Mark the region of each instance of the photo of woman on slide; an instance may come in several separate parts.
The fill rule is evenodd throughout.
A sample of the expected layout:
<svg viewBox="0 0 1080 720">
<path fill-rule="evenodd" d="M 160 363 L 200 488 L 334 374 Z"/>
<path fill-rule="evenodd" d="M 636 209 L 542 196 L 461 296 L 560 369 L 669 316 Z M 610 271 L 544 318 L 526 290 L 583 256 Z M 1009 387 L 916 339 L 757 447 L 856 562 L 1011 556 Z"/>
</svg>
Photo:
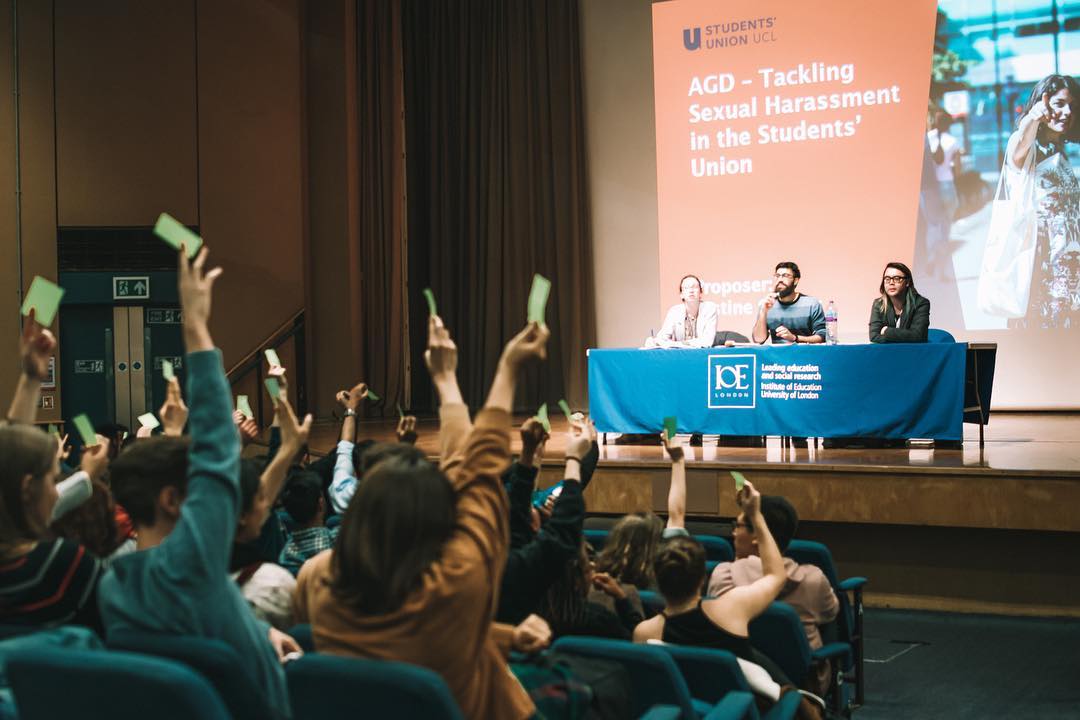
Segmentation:
<svg viewBox="0 0 1080 720">
<path fill-rule="evenodd" d="M 1065 153 L 1065 142 L 1080 140 L 1080 85 L 1072 77 L 1054 74 L 1046 76 L 1034 87 L 1007 145 L 1001 178 L 979 281 L 978 300 L 980 308 L 988 314 L 1007 317 L 1009 328 L 1032 329 L 1071 328 L 1080 323 L 1080 186 Z"/>
</svg>

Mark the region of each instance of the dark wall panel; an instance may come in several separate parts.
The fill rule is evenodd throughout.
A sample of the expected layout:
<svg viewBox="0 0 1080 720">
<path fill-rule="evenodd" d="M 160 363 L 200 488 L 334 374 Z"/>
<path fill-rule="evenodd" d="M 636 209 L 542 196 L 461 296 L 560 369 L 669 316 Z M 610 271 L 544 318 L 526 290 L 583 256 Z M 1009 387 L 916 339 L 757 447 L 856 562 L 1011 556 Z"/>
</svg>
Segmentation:
<svg viewBox="0 0 1080 720">
<path fill-rule="evenodd" d="M 55 27 L 56 49 L 56 139 L 59 224 L 65 226 L 132 226 L 152 224 L 163 209 L 187 224 L 198 224 L 195 61 L 195 0 L 160 0 L 150 3 L 139 0 L 57 0 Z"/>
<path fill-rule="evenodd" d="M 202 232 L 210 249 L 211 263 L 226 269 L 214 298 L 213 336 L 225 354 L 226 365 L 233 364 L 303 307 L 303 241 L 305 230 L 303 206 L 303 114 L 301 0 L 199 0 L 197 12 L 198 48 L 198 119 L 200 152 L 199 179 Z"/>
</svg>

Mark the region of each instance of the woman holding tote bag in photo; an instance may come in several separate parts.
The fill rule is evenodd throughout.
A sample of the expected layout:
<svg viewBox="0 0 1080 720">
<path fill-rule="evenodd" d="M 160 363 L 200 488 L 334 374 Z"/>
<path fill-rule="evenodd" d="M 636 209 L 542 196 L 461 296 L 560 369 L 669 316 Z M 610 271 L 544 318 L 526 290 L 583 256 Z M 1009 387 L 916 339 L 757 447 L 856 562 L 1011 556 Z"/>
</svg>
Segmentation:
<svg viewBox="0 0 1080 720">
<path fill-rule="evenodd" d="M 1070 76 L 1049 75 L 1035 86 L 1007 146 L 978 285 L 978 302 L 980 309 L 990 315 L 1009 318 L 1010 328 L 1067 328 L 1080 323 L 1080 186 L 1064 151 L 1066 142 L 1080 140 L 1080 85 Z"/>
</svg>

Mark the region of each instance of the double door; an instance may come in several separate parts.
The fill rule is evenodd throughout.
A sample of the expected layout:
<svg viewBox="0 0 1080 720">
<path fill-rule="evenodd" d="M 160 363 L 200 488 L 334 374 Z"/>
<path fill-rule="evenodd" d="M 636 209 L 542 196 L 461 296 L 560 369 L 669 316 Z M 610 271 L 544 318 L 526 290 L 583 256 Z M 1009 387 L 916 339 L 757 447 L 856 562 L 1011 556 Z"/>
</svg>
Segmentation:
<svg viewBox="0 0 1080 720">
<path fill-rule="evenodd" d="M 172 362 L 178 377 L 183 385 L 184 363 L 180 310 L 175 307 L 128 305 L 73 305 L 62 308 L 60 329 L 62 353 L 61 371 L 64 417 L 68 419 L 85 412 L 95 424 L 114 422 L 128 427 L 133 434 L 139 425 L 137 418 L 147 412 L 157 412 L 166 397 L 166 383 L 161 373 L 162 359 Z"/>
</svg>

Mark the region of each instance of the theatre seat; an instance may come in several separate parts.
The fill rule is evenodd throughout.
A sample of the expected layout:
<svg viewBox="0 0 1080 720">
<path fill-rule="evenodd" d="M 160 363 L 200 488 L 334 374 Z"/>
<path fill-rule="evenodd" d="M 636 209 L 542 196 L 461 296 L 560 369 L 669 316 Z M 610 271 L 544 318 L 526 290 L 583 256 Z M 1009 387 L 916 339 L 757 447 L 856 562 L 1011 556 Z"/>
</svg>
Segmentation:
<svg viewBox="0 0 1080 720">
<path fill-rule="evenodd" d="M 286 669 L 294 720 L 327 720 L 331 718 L 424 718 L 428 720 L 462 720 L 461 712 L 442 677 L 429 669 L 400 662 L 382 661 L 310 653 L 287 664 Z"/>
<path fill-rule="evenodd" d="M 182 663 L 126 652 L 36 648 L 15 653 L 8 659 L 6 672 L 16 700 L 20 720 L 55 720 L 59 718 L 76 718 L 80 720 L 141 720 L 149 717 L 158 720 L 230 720 L 230 715 L 221 699 L 206 679 Z"/>
</svg>

